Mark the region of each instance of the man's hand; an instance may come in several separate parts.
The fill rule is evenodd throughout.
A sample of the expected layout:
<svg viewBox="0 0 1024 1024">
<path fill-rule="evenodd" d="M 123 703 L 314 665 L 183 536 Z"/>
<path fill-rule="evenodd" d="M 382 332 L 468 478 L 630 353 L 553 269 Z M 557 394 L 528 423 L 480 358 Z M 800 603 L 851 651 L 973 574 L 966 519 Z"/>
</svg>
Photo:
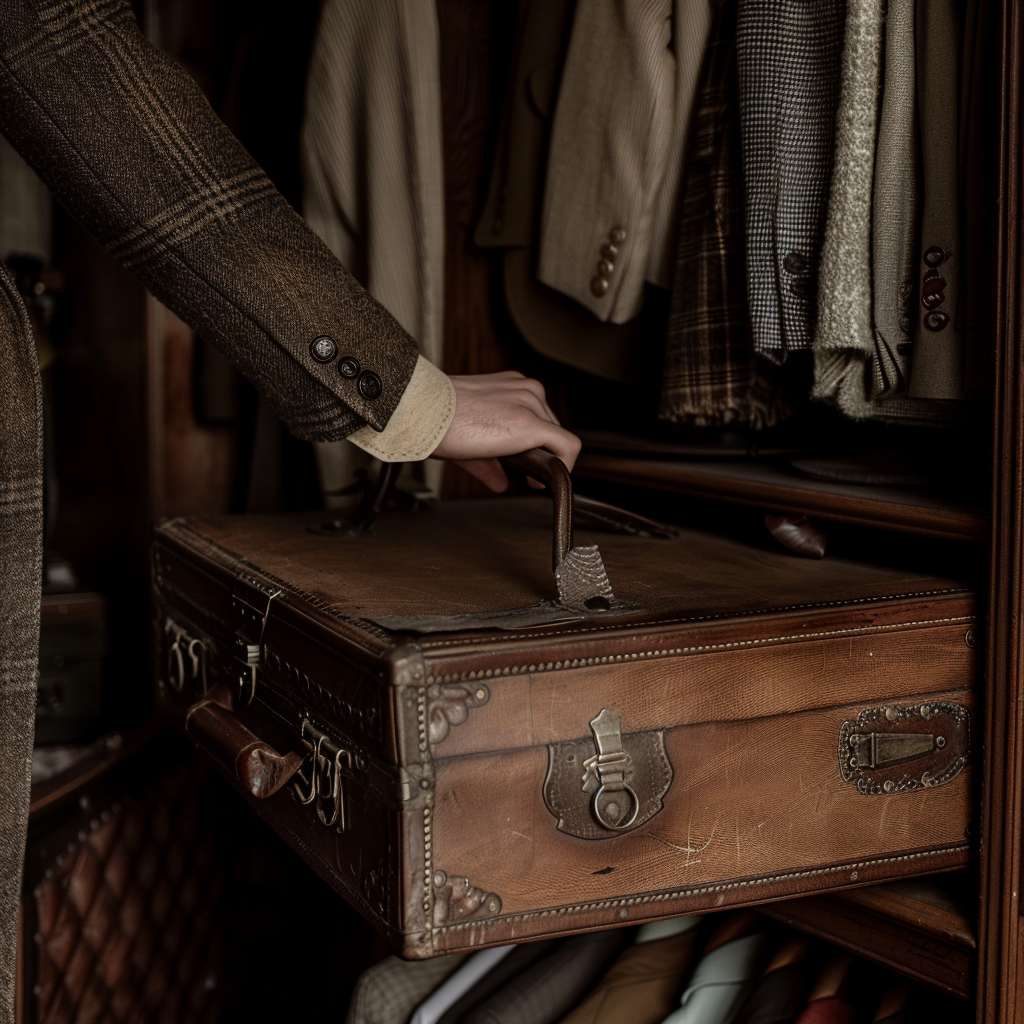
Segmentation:
<svg viewBox="0 0 1024 1024">
<path fill-rule="evenodd" d="M 457 400 L 455 415 L 443 440 L 433 453 L 434 457 L 454 462 L 496 492 L 504 491 L 508 485 L 508 479 L 497 458 L 540 446 L 558 456 L 571 471 L 581 448 L 580 439 L 561 427 L 546 402 L 544 388 L 540 383 L 514 371 L 500 373 L 451 377 Z"/>
</svg>

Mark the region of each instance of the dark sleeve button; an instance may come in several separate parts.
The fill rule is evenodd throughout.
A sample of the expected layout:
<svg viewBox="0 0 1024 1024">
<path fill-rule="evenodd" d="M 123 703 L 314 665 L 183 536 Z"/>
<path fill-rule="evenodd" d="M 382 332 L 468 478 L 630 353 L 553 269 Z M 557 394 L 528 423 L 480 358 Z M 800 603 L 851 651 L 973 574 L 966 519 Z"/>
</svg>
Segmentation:
<svg viewBox="0 0 1024 1024">
<path fill-rule="evenodd" d="M 598 264 L 598 273 L 602 276 L 606 276 L 611 275 L 614 271 L 614 263 L 606 259 L 601 259 Z"/>
<path fill-rule="evenodd" d="M 610 261 L 614 259 L 618 252 L 617 246 L 610 243 L 605 243 L 600 250 L 601 256 Z"/>
<path fill-rule="evenodd" d="M 949 315 L 943 311 L 939 310 L 933 310 L 926 314 L 924 318 L 924 325 L 929 331 L 936 332 L 942 331 L 950 321 Z"/>
<path fill-rule="evenodd" d="M 342 377 L 349 379 L 354 379 L 359 375 L 360 369 L 360 365 L 354 357 L 346 356 L 341 359 L 338 365 L 338 370 Z"/>
<path fill-rule="evenodd" d="M 626 240 L 626 230 L 623 228 L 618 226 L 611 229 L 608 236 L 611 242 L 615 245 L 619 245 Z"/>
<path fill-rule="evenodd" d="M 946 253 L 941 246 L 931 246 L 925 252 L 923 258 L 926 265 L 932 268 L 940 266 L 946 260 Z"/>
<path fill-rule="evenodd" d="M 371 371 L 365 371 L 360 374 L 357 383 L 357 389 L 362 397 L 369 401 L 377 400 L 383 392 L 383 385 L 379 377 Z"/>
<path fill-rule="evenodd" d="M 334 339 L 328 336 L 321 336 L 314 339 L 310 345 L 310 351 L 312 356 L 317 362 L 324 363 L 330 363 L 336 356 L 338 351 L 338 347 Z"/>
<path fill-rule="evenodd" d="M 785 271 L 791 274 L 801 274 L 806 272 L 809 268 L 808 260 L 805 255 L 797 251 L 791 251 L 784 256 L 783 261 L 783 267 Z"/>
<path fill-rule="evenodd" d="M 590 283 L 590 288 L 591 292 L 595 297 L 600 298 L 604 296 L 607 292 L 609 287 L 609 283 L 607 279 L 602 277 L 594 277 Z"/>
</svg>

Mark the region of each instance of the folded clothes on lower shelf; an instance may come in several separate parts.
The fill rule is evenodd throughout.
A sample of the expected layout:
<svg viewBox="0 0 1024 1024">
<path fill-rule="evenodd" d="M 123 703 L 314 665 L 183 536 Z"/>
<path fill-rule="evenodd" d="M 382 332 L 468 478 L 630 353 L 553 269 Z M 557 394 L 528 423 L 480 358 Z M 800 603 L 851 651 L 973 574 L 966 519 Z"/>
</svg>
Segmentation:
<svg viewBox="0 0 1024 1024">
<path fill-rule="evenodd" d="M 640 927 L 488 949 L 423 961 L 404 961 L 391 955 L 364 972 L 357 984 L 345 1024 L 754 1024 L 908 1024 L 934 1018 L 941 999 L 941 1018 L 948 1022 L 972 1020 L 971 1007 L 764 918 L 751 909 L 653 922 Z"/>
</svg>

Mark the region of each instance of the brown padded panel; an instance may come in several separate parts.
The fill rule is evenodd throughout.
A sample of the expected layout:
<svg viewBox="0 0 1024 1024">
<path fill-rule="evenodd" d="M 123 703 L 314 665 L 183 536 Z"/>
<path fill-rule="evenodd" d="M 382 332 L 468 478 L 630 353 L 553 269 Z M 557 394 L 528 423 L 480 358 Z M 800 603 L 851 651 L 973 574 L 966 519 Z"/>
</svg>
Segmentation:
<svg viewBox="0 0 1024 1024">
<path fill-rule="evenodd" d="M 528 606 L 557 596 L 551 569 L 551 509 L 549 499 L 527 497 L 448 503 L 429 511 L 383 513 L 374 534 L 355 537 L 311 535 L 306 529 L 324 518 L 309 515 L 200 518 L 190 521 L 191 528 L 219 545 L 347 615 L 369 618 L 388 615 L 459 614 Z M 578 529 L 575 544 L 598 544 L 617 597 L 641 609 L 631 617 L 686 618 L 827 604 L 839 597 L 846 603 L 889 596 L 964 589 L 955 581 L 831 557 L 812 561 L 749 546 L 724 537 L 693 530 L 681 530 L 676 540 L 655 540 Z"/>
<path fill-rule="evenodd" d="M 58 857 L 34 891 L 36 962 L 33 1021 L 43 1024 L 208 1024 L 222 1019 L 224 973 L 222 903 L 225 864 L 218 852 L 217 812 L 210 799 L 210 770 L 193 761 L 166 774 L 140 795 L 99 814 Z"/>
</svg>

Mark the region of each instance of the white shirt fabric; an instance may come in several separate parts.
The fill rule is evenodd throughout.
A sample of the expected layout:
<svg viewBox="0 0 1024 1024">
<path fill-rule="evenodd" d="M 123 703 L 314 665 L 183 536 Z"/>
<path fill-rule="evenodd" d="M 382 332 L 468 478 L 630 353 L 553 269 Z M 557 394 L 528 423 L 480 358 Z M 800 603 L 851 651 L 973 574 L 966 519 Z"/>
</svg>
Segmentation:
<svg viewBox="0 0 1024 1024">
<path fill-rule="evenodd" d="M 515 948 L 513 944 L 481 950 L 473 955 L 425 1000 L 418 1006 L 410 1019 L 409 1024 L 435 1024 L 445 1012 Z"/>
</svg>

